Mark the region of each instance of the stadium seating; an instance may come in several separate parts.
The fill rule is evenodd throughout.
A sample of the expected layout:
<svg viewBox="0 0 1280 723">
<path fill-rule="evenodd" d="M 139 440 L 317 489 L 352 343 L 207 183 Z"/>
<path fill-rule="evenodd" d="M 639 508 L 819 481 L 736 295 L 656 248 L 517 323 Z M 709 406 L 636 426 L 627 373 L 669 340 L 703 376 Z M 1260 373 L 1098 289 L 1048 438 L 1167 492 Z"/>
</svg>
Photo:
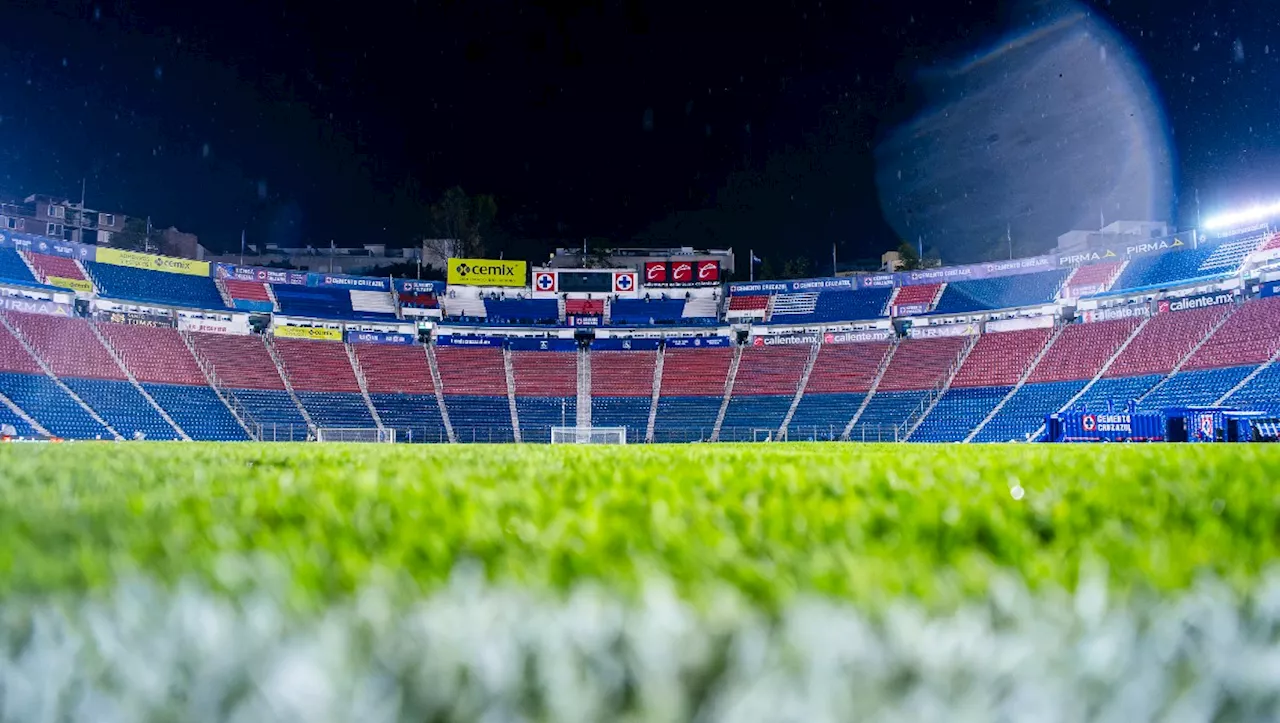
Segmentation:
<svg viewBox="0 0 1280 723">
<path fill-rule="evenodd" d="M 8 313 L 7 318 L 23 335 L 40 356 L 60 378 L 75 377 L 98 379 L 127 380 L 126 375 L 97 337 L 84 319 L 49 316 L 36 314 Z"/>
<path fill-rule="evenodd" d="M 551 426 L 575 426 L 577 403 L 577 353 L 568 352 L 512 351 L 511 356 L 517 415 L 522 442 L 549 442 Z"/>
<path fill-rule="evenodd" d="M 1249 409 L 1265 410 L 1274 414 L 1280 412 L 1280 365 L 1272 364 L 1265 368 L 1246 384 L 1226 399 L 1225 405 Z"/>
<path fill-rule="evenodd" d="M 889 342 L 868 342 L 849 344 L 824 344 L 819 351 L 802 396 L 787 430 L 789 439 L 831 440 L 839 438 L 863 401 L 879 368 L 892 346 Z"/>
<path fill-rule="evenodd" d="M 143 383 L 143 387 L 148 393 L 192 439 L 212 441 L 242 441 L 250 439 L 230 411 L 211 387 L 169 384 Z"/>
<path fill-rule="evenodd" d="M 85 277 L 79 266 L 74 259 L 32 252 L 27 254 L 27 258 L 36 271 L 40 282 L 45 283 L 50 276 L 72 279 L 84 279 Z"/>
<path fill-rule="evenodd" d="M 859 420 L 851 431 L 850 439 L 856 441 L 900 441 L 907 431 L 903 426 L 916 414 L 923 411 L 924 404 L 929 395 L 929 391 L 878 391 L 872 396 Z"/>
<path fill-rule="evenodd" d="M 930 284 L 919 284 L 904 286 L 898 289 L 893 301 L 894 306 L 921 306 L 927 311 L 931 310 L 944 285 L 940 283 L 932 283 Z"/>
<path fill-rule="evenodd" d="M 602 316 L 604 312 L 604 299 L 592 299 L 570 298 L 565 300 L 565 314 L 571 316 Z"/>
<path fill-rule="evenodd" d="M 305 439 L 307 434 L 306 421 L 285 388 L 283 380 L 261 337 L 257 335 L 232 335 L 192 333 L 190 337 L 200 357 L 212 367 L 220 385 L 226 389 L 229 396 L 241 405 L 251 418 L 244 420 L 251 425 L 260 425 L 261 429 L 255 428 L 255 434 L 261 434 L 264 439 Z"/>
<path fill-rule="evenodd" d="M 942 314 L 954 314 L 1004 308 L 1011 308 L 1052 303 L 1070 271 L 1063 268 L 1035 273 L 947 283 L 933 313 Z"/>
<path fill-rule="evenodd" d="M 420 345 L 355 344 L 353 348 L 368 388 L 370 398 L 384 425 L 397 430 L 398 441 L 427 442 L 448 441 L 445 431 L 425 348 Z"/>
<path fill-rule="evenodd" d="M 15 413 L 6 405 L 0 404 L 0 430 L 6 425 L 12 426 L 17 436 L 22 437 L 32 437 L 37 435 L 36 430 L 21 417 Z"/>
<path fill-rule="evenodd" d="M 752 296 L 731 296 L 729 299 L 728 312 L 762 312 L 768 309 L 770 297 L 765 295 L 754 295 Z"/>
<path fill-rule="evenodd" d="M 657 351 L 592 351 L 591 355 L 592 411 L 592 425 L 597 427 L 626 426 L 628 442 L 642 442 L 645 438 L 651 406 L 654 369 Z"/>
<path fill-rule="evenodd" d="M 1206 369 L 1217 367 L 1264 363 L 1272 357 L 1280 347 L 1280 296 L 1245 302 L 1227 320 L 1184 365 L 1184 370 Z"/>
<path fill-rule="evenodd" d="M 224 279 L 222 283 L 236 308 L 251 311 L 273 311 L 275 307 L 268 284 L 262 282 L 231 279 Z"/>
<path fill-rule="evenodd" d="M 398 295 L 398 302 L 403 307 L 426 309 L 435 309 L 439 308 L 439 300 L 436 295 L 429 293 L 414 293 L 400 292 Z"/>
<path fill-rule="evenodd" d="M 1159 412 L 1173 406 L 1212 405 L 1240 382 L 1255 369 L 1255 365 L 1189 370 L 1185 368 L 1152 389 L 1139 405 L 1139 410 Z"/>
<path fill-rule="evenodd" d="M 1161 381 L 1163 374 L 1147 374 L 1138 376 L 1106 377 L 1099 379 L 1073 406 L 1083 405 L 1091 411 L 1106 412 L 1109 408 L 1122 412 L 1129 402 L 1139 399 Z"/>
<path fill-rule="evenodd" d="M 1121 275 L 1112 286 L 1111 291 L 1168 286 L 1177 282 L 1225 272 L 1221 269 L 1215 272 L 1203 273 L 1200 268 L 1213 252 L 1213 247 L 1203 246 L 1196 249 L 1173 250 L 1131 258 Z"/>
<path fill-rule="evenodd" d="M 912 434 L 909 440 L 920 442 L 952 442 L 963 441 L 972 431 L 1011 390 L 1013 386 L 991 386 L 957 387 L 953 386 L 947 390 Z"/>
<path fill-rule="evenodd" d="M 348 291 L 349 299 L 353 312 L 374 320 L 379 317 L 388 318 L 396 318 L 397 311 L 394 299 L 389 292 L 353 289 Z"/>
<path fill-rule="evenodd" d="M 1233 308 L 1230 304 L 1184 311 L 1161 313 L 1154 316 L 1116 359 L 1104 377 L 1137 376 L 1152 374 L 1166 374 L 1201 341 L 1215 324 Z"/>
<path fill-rule="evenodd" d="M 1070 380 L 1087 380 L 1096 375 L 1106 362 L 1132 334 L 1142 319 L 1130 318 L 1084 324 L 1073 324 L 1066 327 L 1046 352 L 1029 377 L 1028 383 L 1056 382 Z"/>
<path fill-rule="evenodd" d="M 748 346 L 743 349 L 730 400 L 722 426 L 720 438 L 726 441 L 752 441 L 756 435 L 756 430 L 774 431 L 779 428 L 794 398 L 810 354 L 812 347 L 808 345 L 786 346 L 767 346 L 762 343 L 758 346 Z"/>
<path fill-rule="evenodd" d="M 558 305 L 554 299 L 485 299 L 484 304 L 488 321 L 493 323 L 510 324 L 557 324 L 559 320 Z"/>
<path fill-rule="evenodd" d="M 374 428 L 376 424 L 363 397 L 344 344 L 331 341 L 316 341 L 276 338 L 273 343 L 290 382 L 299 400 L 317 426 L 341 428 Z"/>
<path fill-rule="evenodd" d="M 64 383 L 118 433 L 127 439 L 133 439 L 138 432 L 153 440 L 170 440 L 180 438 L 174 429 L 130 382 L 107 379 L 97 379 L 62 377 Z"/>
<path fill-rule="evenodd" d="M 282 314 L 315 318 L 359 320 L 384 320 L 388 318 L 388 314 L 356 311 L 352 306 L 350 293 L 346 289 L 301 286 L 285 284 L 273 284 L 272 289 Z"/>
<path fill-rule="evenodd" d="M 42 374 L 1 372 L 0 377 L 0 391 L 55 436 L 70 439 L 112 439 L 111 433 L 94 419 L 71 397 L 64 392 L 53 380 Z"/>
<path fill-rule="evenodd" d="M 507 393 L 507 385 L 502 350 L 497 347 L 462 347 L 442 346 L 435 349 L 445 403 L 458 442 L 489 442 L 512 441 L 514 437 Z"/>
<path fill-rule="evenodd" d="M 1042 426 L 1047 415 L 1058 411 L 1087 384 L 1088 379 L 1026 383 L 1008 399 L 998 413 L 978 432 L 973 441 L 985 442 L 1025 441 L 1027 437 Z"/>
<path fill-rule="evenodd" d="M 771 318 L 774 322 L 791 324 L 857 320 L 869 320 L 884 316 L 889 298 L 892 292 L 891 287 L 862 290 L 827 290 L 816 292 L 781 294 L 775 296 Z"/>
<path fill-rule="evenodd" d="M 613 325 L 675 324 L 682 320 L 685 303 L 684 299 L 618 299 L 611 302 L 610 320 Z"/>
<path fill-rule="evenodd" d="M 733 348 L 717 347 L 700 349 L 678 348 L 665 350 L 660 394 L 654 429 L 655 442 L 682 442 L 711 439 L 716 419 L 723 400 L 726 382 L 733 355 Z"/>
<path fill-rule="evenodd" d="M 171 328 L 167 328 L 107 323 L 99 323 L 98 328 L 124 362 L 136 379 L 142 382 L 206 386 L 207 382 L 199 366 L 177 331 Z"/>
<path fill-rule="evenodd" d="M 16 250 L 6 247 L 0 247 L 0 279 L 19 282 L 30 285 L 39 283 L 32 274 L 29 268 Z"/>
<path fill-rule="evenodd" d="M 198 309 L 224 309 L 225 305 L 213 279 L 208 277 L 146 270 L 89 261 L 84 263 L 94 281 L 100 295 L 114 299 L 131 300 Z"/>
<path fill-rule="evenodd" d="M 1123 267 L 1123 261 L 1114 261 L 1090 264 L 1078 267 L 1069 277 L 1065 286 L 1063 296 L 1068 297 L 1087 296 L 1103 292 L 1109 289 L 1116 276 Z"/>
<path fill-rule="evenodd" d="M 954 367 L 966 345 L 970 342 L 971 337 L 942 337 L 940 338 L 906 339 L 899 344 L 881 381 L 878 389 L 882 391 L 933 390 L 945 381 L 947 373 Z"/>
<path fill-rule="evenodd" d="M 705 296 L 691 297 L 686 301 L 681 314 L 681 323 L 708 325 L 718 322 L 719 304 L 717 299 Z"/>
<path fill-rule="evenodd" d="M 1039 328 L 1034 329 L 982 334 L 952 381 L 952 387 L 1010 387 L 1018 381 L 1054 333 L 1052 328 Z"/>
</svg>

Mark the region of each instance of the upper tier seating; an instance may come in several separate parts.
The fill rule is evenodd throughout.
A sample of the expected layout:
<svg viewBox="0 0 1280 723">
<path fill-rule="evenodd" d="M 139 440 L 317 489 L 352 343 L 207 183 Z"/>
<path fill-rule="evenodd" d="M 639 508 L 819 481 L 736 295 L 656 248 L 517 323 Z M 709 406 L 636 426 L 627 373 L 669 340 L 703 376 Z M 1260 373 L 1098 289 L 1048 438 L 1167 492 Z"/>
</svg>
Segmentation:
<svg viewBox="0 0 1280 723">
<path fill-rule="evenodd" d="M 786 294 L 780 294 L 775 297 L 771 317 L 773 322 L 790 324 L 873 319 L 884 316 L 887 303 L 892 291 L 891 287 L 861 290 L 831 290 Z"/>
<path fill-rule="evenodd" d="M 1107 290 L 1123 266 L 1123 261 L 1115 261 L 1090 264 L 1078 267 L 1068 280 L 1063 296 L 1070 297 L 1075 297 L 1096 294 Z"/>
<path fill-rule="evenodd" d="M 1028 379 L 1029 383 L 1054 382 L 1067 380 L 1090 379 L 1096 375 L 1105 363 L 1129 337 L 1140 323 L 1141 319 L 1132 318 L 1084 324 L 1073 324 L 1066 327 L 1041 359 Z"/>
<path fill-rule="evenodd" d="M 909 339 L 901 341 L 879 385 L 880 391 L 932 390 L 944 382 L 947 374 L 954 366 L 970 337 L 943 337 L 941 338 Z"/>
<path fill-rule="evenodd" d="M 350 303 L 354 313 L 368 315 L 368 318 L 387 317 L 395 318 L 397 311 L 395 301 L 389 292 L 353 289 L 348 291 Z"/>
<path fill-rule="evenodd" d="M 1199 269 L 1202 275 L 1218 273 L 1227 273 L 1236 271 L 1245 257 L 1254 251 L 1266 241 L 1264 235 L 1255 231 L 1235 237 L 1224 238 L 1211 243 L 1211 251 L 1201 264 Z"/>
<path fill-rule="evenodd" d="M 97 324 L 100 330 L 138 381 L 166 384 L 207 385 L 206 380 L 197 362 L 185 344 L 178 331 L 168 328 L 104 323 Z"/>
<path fill-rule="evenodd" d="M 1152 318 L 1118 357 L 1105 374 L 1106 377 L 1135 376 L 1151 374 L 1168 374 L 1175 366 L 1209 331 L 1233 307 L 1228 305 L 1158 314 Z"/>
<path fill-rule="evenodd" d="M 32 274 L 29 268 L 16 250 L 6 247 L 0 247 L 0 279 L 19 282 L 30 285 L 39 283 Z"/>
<path fill-rule="evenodd" d="M 760 346 L 748 346 L 743 349 L 731 397 L 722 426 L 721 439 L 728 440 L 752 441 L 756 429 L 774 430 L 779 427 L 793 400 L 811 350 L 809 345 L 787 346 Z"/>
<path fill-rule="evenodd" d="M 900 287 L 893 303 L 897 306 L 912 305 L 923 305 L 927 310 L 932 308 L 933 303 L 937 298 L 943 284 L 939 283 L 932 283 L 928 284 L 919 284 Z"/>
<path fill-rule="evenodd" d="M 29 253 L 28 258 L 35 269 L 41 282 L 46 282 L 50 276 L 72 279 L 85 279 L 84 275 L 76 261 L 70 258 L 37 253 Z"/>
<path fill-rule="evenodd" d="M 78 318 L 66 318 L 34 314 L 8 313 L 8 318 L 59 377 L 76 377 L 119 380 L 127 379 L 125 374 L 96 336 L 86 320 Z"/>
<path fill-rule="evenodd" d="M 1263 363 L 1270 359 L 1280 347 L 1280 296 L 1244 302 L 1184 365 L 1184 370 L 1205 369 L 1209 368 Z"/>
<path fill-rule="evenodd" d="M 399 441 L 428 442 L 447 441 L 440 410 L 425 348 L 418 344 L 407 345 L 355 344 L 353 348 L 366 382 L 370 398 L 384 425 L 396 429 Z"/>
<path fill-rule="evenodd" d="M 948 283 L 935 308 L 935 314 L 951 314 L 1052 303 L 1070 270 L 1065 268 L 1034 273 Z"/>
<path fill-rule="evenodd" d="M 768 309 L 770 297 L 765 295 L 759 295 L 757 296 L 731 296 L 729 299 L 728 311 L 743 311 L 747 312 L 754 311 L 764 311 Z"/>
<path fill-rule="evenodd" d="M 522 442 L 549 442 L 551 426 L 574 426 L 576 422 L 577 368 L 577 352 L 512 351 L 511 355 L 517 412 Z"/>
<path fill-rule="evenodd" d="M 557 302 L 553 299 L 486 299 L 484 303 L 488 320 L 493 323 L 514 324 L 556 324 L 559 320 L 559 312 Z"/>
<path fill-rule="evenodd" d="M 604 312 L 604 299 L 592 299 L 570 298 L 565 300 L 565 311 L 566 315 L 580 316 L 602 316 Z"/>
<path fill-rule="evenodd" d="M 1213 251 L 1213 247 L 1203 246 L 1197 249 L 1174 250 L 1162 253 L 1139 256 L 1131 259 L 1124 271 L 1112 286 L 1113 291 L 1150 287 L 1169 286 L 1182 281 L 1225 272 L 1222 268 L 1206 272 L 1201 272 L 1201 266 Z"/>
<path fill-rule="evenodd" d="M 970 352 L 952 382 L 952 387 L 1012 386 L 1016 383 L 1054 333 L 1052 327 L 1005 332 L 987 333 L 980 336 L 977 343 Z"/>
<path fill-rule="evenodd" d="M 386 320 L 388 314 L 354 310 L 352 306 L 352 298 L 349 290 L 337 288 L 307 287 L 286 284 L 273 284 L 272 288 L 279 306 L 279 313 L 315 318 L 366 320 Z"/>
<path fill-rule="evenodd" d="M 403 307 L 427 309 L 434 309 L 439 308 L 439 300 L 434 294 L 428 293 L 414 293 L 400 292 L 398 295 L 399 304 Z"/>
<path fill-rule="evenodd" d="M 596 427 L 626 426 L 628 442 L 644 442 L 652 399 L 654 370 L 657 356 L 657 351 L 591 351 L 592 423 Z"/>
<path fill-rule="evenodd" d="M 226 279 L 221 282 L 237 308 L 253 311 L 274 311 L 275 307 L 267 284 L 263 282 L 239 280 L 235 279 Z"/>
<path fill-rule="evenodd" d="M 263 338 L 255 334 L 247 335 L 228 335 L 208 333 L 191 333 L 190 337 L 200 357 L 211 365 L 221 385 L 232 389 L 284 390 L 285 386 L 278 369 L 265 346 Z"/>
<path fill-rule="evenodd" d="M 208 277 L 146 270 L 95 262 L 85 262 L 86 266 L 94 280 L 99 294 L 105 297 L 124 300 L 132 300 L 200 309 L 224 309 L 225 305 L 213 279 Z"/>
<path fill-rule="evenodd" d="M 676 324 L 682 321 L 685 303 L 684 299 L 629 299 L 621 298 L 612 302 L 610 315 L 612 325 Z"/>
<path fill-rule="evenodd" d="M 707 296 L 689 297 L 684 306 L 682 312 L 682 319 L 684 323 L 712 324 L 718 321 L 719 303 L 717 299 Z"/>
</svg>

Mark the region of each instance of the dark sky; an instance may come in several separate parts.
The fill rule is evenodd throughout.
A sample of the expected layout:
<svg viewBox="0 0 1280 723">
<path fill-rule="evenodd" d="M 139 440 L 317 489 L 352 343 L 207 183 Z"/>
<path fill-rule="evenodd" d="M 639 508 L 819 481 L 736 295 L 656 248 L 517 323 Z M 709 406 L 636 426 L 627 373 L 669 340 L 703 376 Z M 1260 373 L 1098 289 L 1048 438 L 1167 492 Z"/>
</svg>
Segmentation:
<svg viewBox="0 0 1280 723">
<path fill-rule="evenodd" d="M 234 247 L 243 226 L 254 240 L 314 243 L 404 242 L 427 231 L 423 206 L 451 184 L 496 196 L 508 252 L 534 257 L 550 239 L 576 243 L 584 236 L 754 248 L 777 257 L 801 253 L 821 262 L 835 241 L 843 257 L 874 256 L 897 241 L 878 209 L 872 148 L 880 137 L 919 109 L 912 81 L 917 69 L 970 52 L 1019 22 L 1023 8 L 981 0 L 961 2 L 799 0 L 773 3 L 619 2 L 522 3 L 509 0 L 367 4 L 238 2 L 217 3 L 47 2 L 0 2 L 0 193 L 11 197 L 39 191 L 78 197 L 80 177 L 87 176 L 89 206 L 141 215 L 197 233 L 209 247 Z M 1114 0 L 1092 8 L 1115 26 L 1145 62 L 1174 129 L 1181 223 L 1194 223 L 1193 187 L 1207 207 L 1279 187 L 1280 13 L 1263 0 Z"/>
</svg>

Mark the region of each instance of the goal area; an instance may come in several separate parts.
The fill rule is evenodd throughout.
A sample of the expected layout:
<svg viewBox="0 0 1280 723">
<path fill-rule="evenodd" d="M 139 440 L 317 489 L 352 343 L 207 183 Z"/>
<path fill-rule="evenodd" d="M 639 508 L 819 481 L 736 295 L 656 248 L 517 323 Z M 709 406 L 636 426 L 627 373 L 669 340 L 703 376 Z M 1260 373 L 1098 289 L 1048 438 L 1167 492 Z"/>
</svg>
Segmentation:
<svg viewBox="0 0 1280 723">
<path fill-rule="evenodd" d="M 551 444 L 616 444 L 623 445 L 627 444 L 626 426 L 612 427 L 582 427 L 552 426 L 551 431 Z"/>
<path fill-rule="evenodd" d="M 396 430 L 392 429 L 366 428 L 349 428 L 317 427 L 315 431 L 315 442 L 354 442 L 377 443 L 394 443 L 396 439 Z"/>
</svg>

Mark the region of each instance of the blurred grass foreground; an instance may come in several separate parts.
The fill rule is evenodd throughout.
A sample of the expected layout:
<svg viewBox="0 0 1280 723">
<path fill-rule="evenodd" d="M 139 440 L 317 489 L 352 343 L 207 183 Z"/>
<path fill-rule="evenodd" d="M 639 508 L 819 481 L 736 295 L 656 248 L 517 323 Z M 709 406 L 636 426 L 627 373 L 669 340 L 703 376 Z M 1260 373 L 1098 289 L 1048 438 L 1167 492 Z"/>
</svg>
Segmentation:
<svg viewBox="0 0 1280 723">
<path fill-rule="evenodd" d="M 142 444 L 0 446 L 0 721 L 843 721 L 1280 720 L 1280 576 L 1272 566 L 1278 542 L 1280 449 L 1263 446 L 1049 446 L 739 445 L 602 447 Z"/>
</svg>

